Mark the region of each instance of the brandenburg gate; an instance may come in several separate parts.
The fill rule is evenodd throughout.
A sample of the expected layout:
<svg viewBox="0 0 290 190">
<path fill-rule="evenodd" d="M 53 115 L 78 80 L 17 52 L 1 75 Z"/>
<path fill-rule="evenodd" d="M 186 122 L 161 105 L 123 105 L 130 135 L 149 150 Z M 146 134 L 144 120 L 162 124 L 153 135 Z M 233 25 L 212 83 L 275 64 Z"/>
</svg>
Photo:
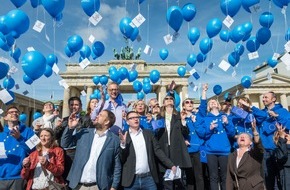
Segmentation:
<svg viewBox="0 0 290 190">
<path fill-rule="evenodd" d="M 67 70 L 59 75 L 65 80 L 69 87 L 64 90 L 63 106 L 63 111 L 62 115 L 66 117 L 69 113 L 68 106 L 68 99 L 73 96 L 80 96 L 85 86 L 86 92 L 86 106 L 88 102 L 90 97 L 90 96 L 94 91 L 97 87 L 92 80 L 94 76 L 99 76 L 104 75 L 108 76 L 108 71 L 111 66 L 114 66 L 118 69 L 123 66 L 130 70 L 130 66 L 134 63 L 137 65 L 136 69 L 138 72 L 138 80 L 142 81 L 144 77 L 149 77 L 150 71 L 154 69 L 158 70 L 160 73 L 160 78 L 158 82 L 152 85 L 152 89 L 151 93 L 155 93 L 158 100 L 161 105 L 162 101 L 165 96 L 167 92 L 167 86 L 174 80 L 176 83 L 175 91 L 179 94 L 181 102 L 188 97 L 188 80 L 189 74 L 187 74 L 183 77 L 180 77 L 177 73 L 177 68 L 180 66 L 185 66 L 185 63 L 147 63 L 143 60 L 112 60 L 107 63 L 103 64 L 99 64 L 93 63 L 89 64 L 84 70 L 77 64 L 66 64 Z M 122 94 L 127 93 L 136 93 L 133 89 L 133 82 L 129 82 L 126 78 L 120 85 L 120 91 Z M 137 95 L 136 98 L 137 101 Z"/>
</svg>

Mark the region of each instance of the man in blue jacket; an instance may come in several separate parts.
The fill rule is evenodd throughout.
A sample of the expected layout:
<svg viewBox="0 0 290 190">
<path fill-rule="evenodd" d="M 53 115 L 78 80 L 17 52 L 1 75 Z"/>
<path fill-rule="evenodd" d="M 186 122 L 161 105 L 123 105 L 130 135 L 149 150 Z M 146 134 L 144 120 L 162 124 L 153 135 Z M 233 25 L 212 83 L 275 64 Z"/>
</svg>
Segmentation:
<svg viewBox="0 0 290 190">
<path fill-rule="evenodd" d="M 19 120 L 19 116 L 20 112 L 16 106 L 11 106 L 7 108 L 5 113 L 4 120 L 8 123 L 4 127 L 3 132 L 0 132 L 0 143 L 3 145 L 0 145 L 1 149 L 0 150 L 0 189 L 2 190 L 6 189 L 13 190 L 17 190 L 24 189 L 24 181 L 20 175 L 22 167 L 22 160 L 28 155 L 30 151 L 29 147 L 24 143 L 34 135 L 33 129 L 27 127 L 23 124 L 20 124 Z"/>
<path fill-rule="evenodd" d="M 276 147 L 274 143 L 273 138 L 274 133 L 277 129 L 276 128 L 276 123 L 280 124 L 285 127 L 289 130 L 290 128 L 290 115 L 288 111 L 284 108 L 283 108 L 281 104 L 275 102 L 277 99 L 275 93 L 270 91 L 263 94 L 263 103 L 265 108 L 261 110 L 254 106 L 251 106 L 253 113 L 257 122 L 262 143 L 265 149 L 263 166 L 265 178 L 266 188 L 270 190 L 275 189 L 275 179 L 278 174 L 277 168 L 275 163 L 275 159 L 274 151 Z M 238 101 L 246 106 L 250 107 L 248 103 L 242 101 Z"/>
<path fill-rule="evenodd" d="M 118 136 L 114 135 L 109 129 L 115 122 L 115 116 L 110 110 L 102 110 L 96 119 L 95 128 L 83 128 L 73 135 L 74 130 L 78 123 L 78 119 L 75 114 L 71 114 L 69 118 L 68 125 L 63 134 L 61 141 L 63 147 L 72 145 L 76 145 L 76 151 L 74 160 L 67 178 L 69 182 L 69 187 L 76 190 L 83 189 L 116 190 L 119 184 L 121 175 L 121 165 L 119 155 L 120 142 Z"/>
</svg>

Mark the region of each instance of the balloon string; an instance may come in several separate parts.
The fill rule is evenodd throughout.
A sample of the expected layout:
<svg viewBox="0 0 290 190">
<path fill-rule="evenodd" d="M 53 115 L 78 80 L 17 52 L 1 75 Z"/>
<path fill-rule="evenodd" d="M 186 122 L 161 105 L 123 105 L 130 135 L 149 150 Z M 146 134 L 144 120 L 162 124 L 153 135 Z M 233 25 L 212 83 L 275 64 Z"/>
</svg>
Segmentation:
<svg viewBox="0 0 290 190">
<path fill-rule="evenodd" d="M 148 16 L 147 21 L 147 44 L 149 44 L 149 40 L 150 34 L 149 36 L 150 32 L 149 34 L 150 28 L 150 0 L 148 1 L 147 12 L 147 18 Z"/>
<path fill-rule="evenodd" d="M 138 13 L 140 13 L 140 3 L 136 3 L 138 4 Z"/>
<path fill-rule="evenodd" d="M 169 25 L 167 25 L 167 32 L 169 35 Z M 168 6 L 168 0 L 166 0 L 167 7 L 166 12 L 168 9 L 169 4 Z"/>
<path fill-rule="evenodd" d="M 126 15 L 126 17 L 128 13 L 127 10 L 127 0 L 125 0 L 125 5 Z"/>
</svg>

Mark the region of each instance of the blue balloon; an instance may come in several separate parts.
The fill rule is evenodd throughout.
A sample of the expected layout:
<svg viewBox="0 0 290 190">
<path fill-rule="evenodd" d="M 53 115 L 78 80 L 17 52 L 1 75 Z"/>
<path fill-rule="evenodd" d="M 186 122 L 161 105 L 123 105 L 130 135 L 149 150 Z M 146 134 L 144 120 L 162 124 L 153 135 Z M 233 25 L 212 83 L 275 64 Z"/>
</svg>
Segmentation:
<svg viewBox="0 0 290 190">
<path fill-rule="evenodd" d="M 68 57 L 72 57 L 74 54 L 75 53 L 71 51 L 68 46 L 65 46 L 65 50 L 64 48 L 65 53 Z"/>
<path fill-rule="evenodd" d="M 238 12 L 240 8 L 242 3 L 241 0 L 221 0 L 220 3 L 220 7 L 223 13 L 223 14 L 227 16 L 228 15 L 232 17 L 234 17 Z"/>
<path fill-rule="evenodd" d="M 22 59 L 22 68 L 24 72 L 27 76 L 33 80 L 35 80 L 41 77 L 45 71 L 46 67 L 46 58 L 38 51 L 30 51 L 25 54 Z"/>
<path fill-rule="evenodd" d="M 221 31 L 222 27 L 222 21 L 220 19 L 216 18 L 212 19 L 208 22 L 208 23 L 206 27 L 206 31 L 209 38 L 211 38 L 217 35 Z"/>
<path fill-rule="evenodd" d="M 231 52 L 233 53 L 230 53 L 228 57 L 228 61 L 231 65 L 232 66 L 234 67 L 238 63 L 240 59 L 240 55 L 236 52 Z"/>
<path fill-rule="evenodd" d="M 138 76 L 138 72 L 135 70 L 131 70 L 130 72 L 129 70 L 128 77 L 128 81 L 131 82 L 132 82 L 136 80 Z"/>
<path fill-rule="evenodd" d="M 6 44 L 10 47 L 13 47 L 11 46 L 15 43 L 15 39 L 12 35 L 12 31 L 11 33 L 9 33 L 5 36 L 6 40 Z"/>
<path fill-rule="evenodd" d="M 150 78 L 148 77 L 144 77 L 143 80 L 143 84 L 148 83 L 150 83 Z"/>
<path fill-rule="evenodd" d="M 181 66 L 179 66 L 177 70 L 177 74 L 181 77 L 185 76 L 186 72 L 186 71 L 185 67 Z"/>
<path fill-rule="evenodd" d="M 132 21 L 132 19 L 128 17 L 125 17 L 121 19 L 119 24 L 119 28 L 121 32 L 126 38 L 130 38 L 130 37 L 132 34 L 134 30 L 134 29 L 130 24 Z"/>
<path fill-rule="evenodd" d="M 87 45 L 82 45 L 84 46 L 80 49 L 80 53 L 81 57 L 89 58 L 91 54 L 91 48 Z"/>
<path fill-rule="evenodd" d="M 29 77 L 27 75 L 23 75 L 23 80 L 26 84 L 30 84 L 29 85 L 33 83 L 33 80 Z"/>
<path fill-rule="evenodd" d="M 260 28 L 257 32 L 256 37 L 259 42 L 259 43 L 263 45 L 267 43 L 271 37 L 271 32 L 269 28 L 264 27 Z"/>
<path fill-rule="evenodd" d="M 213 88 L 213 92 L 217 95 L 221 94 L 222 92 L 222 87 L 219 85 L 215 85 Z"/>
<path fill-rule="evenodd" d="M 145 96 L 143 92 L 138 92 L 137 95 L 137 99 L 139 100 L 143 100 Z"/>
<path fill-rule="evenodd" d="M 92 50 L 97 57 L 98 57 L 102 56 L 105 50 L 105 47 L 103 43 L 99 41 L 95 41 L 92 46 Z"/>
<path fill-rule="evenodd" d="M 90 100 L 95 99 L 99 99 L 98 96 L 99 95 L 94 93 L 90 95 Z"/>
<path fill-rule="evenodd" d="M 10 77 L 3 80 L 3 87 L 8 90 L 12 89 L 13 88 L 15 84 L 15 80 L 12 78 Z"/>
<path fill-rule="evenodd" d="M 53 65 L 58 63 L 58 59 L 56 55 L 52 54 L 49 54 L 46 58 L 46 64 L 50 66 L 51 67 L 53 67 Z"/>
<path fill-rule="evenodd" d="M 247 22 L 243 24 L 242 23 L 243 29 L 246 35 L 250 35 L 252 31 L 253 26 L 251 22 Z"/>
<path fill-rule="evenodd" d="M 240 56 L 244 53 L 244 49 L 245 49 L 243 45 L 241 44 L 236 44 L 234 51 L 238 53 Z"/>
<path fill-rule="evenodd" d="M 167 14 L 166 16 L 167 22 L 171 28 L 175 30 L 175 32 L 178 32 L 183 22 L 183 17 L 181 9 L 177 6 L 172 6 L 167 10 Z"/>
<path fill-rule="evenodd" d="M 140 4 L 145 1 L 143 0 L 139 0 L 139 4 Z"/>
<path fill-rule="evenodd" d="M 35 112 L 33 115 L 33 120 L 35 120 L 43 116 L 42 115 L 40 112 Z"/>
<path fill-rule="evenodd" d="M 98 76 L 94 76 L 93 79 L 92 79 L 95 85 L 98 85 L 100 81 L 100 77 Z"/>
<path fill-rule="evenodd" d="M 198 40 L 200 36 L 200 32 L 198 28 L 194 27 L 193 27 L 189 29 L 188 34 L 187 33 L 188 38 L 192 45 L 195 45 L 196 41 Z"/>
<path fill-rule="evenodd" d="M 17 9 L 18 8 L 22 6 L 24 3 L 25 5 L 26 0 L 11 0 L 11 1 L 14 5 Z"/>
<path fill-rule="evenodd" d="M 197 61 L 200 63 L 206 60 L 207 57 L 208 56 L 202 53 L 198 53 L 197 56 Z"/>
<path fill-rule="evenodd" d="M 100 82 L 102 85 L 106 85 L 108 82 L 108 77 L 105 75 L 101 75 L 100 78 Z"/>
<path fill-rule="evenodd" d="M 19 120 L 23 125 L 25 123 L 27 119 L 27 115 L 23 113 L 19 115 Z"/>
<path fill-rule="evenodd" d="M 41 4 L 41 0 L 30 0 L 31 5 L 34 9 L 35 8 L 39 5 Z"/>
<path fill-rule="evenodd" d="M 142 83 L 138 80 L 135 80 L 133 83 L 133 88 L 136 92 L 140 92 L 143 88 L 143 87 Z"/>
<path fill-rule="evenodd" d="M 111 71 L 110 71 L 109 75 L 111 80 L 115 82 L 117 82 L 119 78 L 119 74 L 118 70 L 113 70 Z"/>
<path fill-rule="evenodd" d="M 84 11 L 88 16 L 91 16 L 95 13 L 93 12 L 99 11 L 100 7 L 100 0 L 81 0 L 81 5 Z"/>
<path fill-rule="evenodd" d="M 131 33 L 130 39 L 132 42 L 136 40 L 139 34 L 139 30 L 136 26 L 133 30 L 132 35 Z"/>
<path fill-rule="evenodd" d="M 143 86 L 143 92 L 146 94 L 150 93 L 152 89 L 152 85 L 149 83 L 144 83 Z"/>
<path fill-rule="evenodd" d="M 119 76 L 121 80 L 123 80 L 127 78 L 128 76 L 128 71 L 126 67 L 120 67 L 119 70 Z"/>
<path fill-rule="evenodd" d="M 1 32 L 5 35 L 9 33 L 10 31 L 9 32 L 7 25 L 6 24 L 7 20 L 6 22 L 7 18 L 6 20 L 6 15 L 2 15 L 1 17 L 0 15 L 0 32 Z"/>
<path fill-rule="evenodd" d="M 93 93 L 94 94 L 100 94 L 100 90 L 99 89 L 95 89 Z"/>
<path fill-rule="evenodd" d="M 15 33 L 17 33 L 13 35 L 20 35 L 26 32 L 29 28 L 30 21 L 29 18 L 25 12 L 21 10 L 17 9 L 16 9 L 8 12 L 5 17 L 5 23 L 7 27 L 7 30 Z"/>
<path fill-rule="evenodd" d="M 221 30 L 219 36 L 221 40 L 225 42 L 229 42 L 230 38 L 230 32 L 226 30 Z"/>
<path fill-rule="evenodd" d="M 110 66 L 108 70 L 109 73 L 114 70 L 116 70 L 118 69 L 114 66 Z"/>
<path fill-rule="evenodd" d="M 21 55 L 21 51 L 19 47 L 17 47 L 13 50 L 10 50 L 10 56 L 13 57 L 13 58 L 17 64 L 19 62 L 19 58 Z"/>
<path fill-rule="evenodd" d="M 205 54 L 206 54 L 212 49 L 213 43 L 212 39 L 205 37 L 207 38 L 203 38 L 200 42 L 199 47 L 202 53 Z"/>
<path fill-rule="evenodd" d="M 285 34 L 285 39 L 287 42 L 290 41 L 290 29 L 289 27 Z"/>
<path fill-rule="evenodd" d="M 251 13 L 250 8 L 251 7 L 254 5 L 258 4 L 260 1 L 261 0 L 242 0 L 242 5 L 245 10 L 250 13 Z"/>
<path fill-rule="evenodd" d="M 231 32 L 231 36 L 230 36 L 232 41 L 236 43 L 237 43 L 242 40 L 245 36 L 246 35 L 243 25 L 237 25 Z"/>
<path fill-rule="evenodd" d="M 162 60 L 165 60 L 168 56 L 169 53 L 167 49 L 165 48 L 164 48 L 159 51 L 159 55 Z"/>
<path fill-rule="evenodd" d="M 187 58 L 187 63 L 192 67 L 195 65 L 197 60 L 196 59 L 196 55 L 192 53 L 193 54 L 189 54 Z"/>
<path fill-rule="evenodd" d="M 184 20 L 188 22 L 192 20 L 195 17 L 196 13 L 196 8 L 192 3 L 189 3 L 185 4 L 182 8 L 182 15 Z"/>
<path fill-rule="evenodd" d="M 157 70 L 153 70 L 150 72 L 150 76 L 149 74 L 151 82 L 154 84 L 157 82 L 158 82 L 158 81 L 160 78 L 160 72 Z"/>
<path fill-rule="evenodd" d="M 72 52 L 76 52 L 80 50 L 83 46 L 83 40 L 81 36 L 77 35 L 73 35 L 69 37 L 67 41 L 67 45 L 70 51 Z"/>
<path fill-rule="evenodd" d="M 0 63 L 0 80 L 7 76 L 7 74 L 9 70 L 9 65 L 7 63 L 1 62 Z"/>
<path fill-rule="evenodd" d="M 61 13 L 64 8 L 65 4 L 65 0 L 41 0 L 43 6 L 48 13 L 54 18 L 56 18 L 60 13 L 61 15 Z"/>
<path fill-rule="evenodd" d="M 174 101 L 175 107 L 179 107 L 180 103 L 180 97 L 176 91 L 174 91 Z"/>
<path fill-rule="evenodd" d="M 46 76 L 48 78 L 52 75 L 53 71 L 51 67 L 48 65 L 46 65 L 46 70 L 45 68 L 44 76 Z"/>
<path fill-rule="evenodd" d="M 258 50 L 260 46 L 260 44 L 258 40 L 256 39 L 257 38 L 252 36 L 247 42 L 246 45 L 247 50 L 250 52 L 254 52 Z"/>
<path fill-rule="evenodd" d="M 270 67 L 274 68 L 278 63 L 277 59 L 273 59 L 273 57 L 269 57 L 271 58 L 268 58 L 267 62 Z"/>
<path fill-rule="evenodd" d="M 268 12 L 265 12 L 261 14 L 259 18 L 259 22 L 261 26 L 268 28 L 270 28 L 274 21 L 274 17 L 272 13 Z"/>
<path fill-rule="evenodd" d="M 251 34 L 246 34 L 242 40 L 244 42 L 248 40 L 251 36 Z"/>
<path fill-rule="evenodd" d="M 245 88 L 249 88 L 251 86 L 252 82 L 252 81 L 251 77 L 247 76 L 243 76 L 241 80 L 241 85 Z"/>
<path fill-rule="evenodd" d="M 288 0 L 272 0 L 275 5 L 280 8 L 283 8 L 283 6 L 287 6 L 289 2 Z"/>
</svg>

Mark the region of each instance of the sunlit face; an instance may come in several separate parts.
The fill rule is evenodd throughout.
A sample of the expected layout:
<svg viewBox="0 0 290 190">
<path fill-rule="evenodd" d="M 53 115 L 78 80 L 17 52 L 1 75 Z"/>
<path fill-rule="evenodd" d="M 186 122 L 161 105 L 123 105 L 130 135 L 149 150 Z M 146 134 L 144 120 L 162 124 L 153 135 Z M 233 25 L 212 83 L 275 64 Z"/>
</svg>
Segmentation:
<svg viewBox="0 0 290 190">
<path fill-rule="evenodd" d="M 98 115 L 96 119 L 97 125 L 97 127 L 104 126 L 106 123 L 107 125 L 108 119 L 108 115 L 106 111 L 101 111 L 99 115 Z M 101 126 L 98 126 L 99 125 Z"/>
<path fill-rule="evenodd" d="M 91 109 L 91 110 L 95 110 L 94 109 L 99 101 L 97 100 L 99 99 L 91 99 L 90 101 L 90 105 L 89 105 Z"/>
<path fill-rule="evenodd" d="M 42 130 L 40 134 L 40 137 L 41 145 L 45 147 L 50 147 L 50 146 L 52 143 L 52 138 L 51 133 L 45 130 Z"/>
<path fill-rule="evenodd" d="M 119 89 L 117 84 L 110 84 L 108 87 L 108 89 L 109 95 L 111 99 L 116 99 L 119 93 Z"/>
<path fill-rule="evenodd" d="M 53 113 L 54 109 L 54 105 L 52 103 L 48 102 L 49 103 L 44 104 L 43 111 L 44 113 L 48 113 L 49 111 L 49 113 Z"/>
<path fill-rule="evenodd" d="M 211 100 L 208 102 L 210 109 L 216 108 L 219 108 L 218 103 L 216 100 Z"/>
<path fill-rule="evenodd" d="M 12 108 L 8 110 L 6 115 L 5 115 L 4 119 L 9 122 L 17 122 L 19 119 L 19 114 L 20 114 L 18 110 L 14 108 Z"/>
<path fill-rule="evenodd" d="M 156 98 L 152 99 L 151 99 L 149 103 L 149 108 L 150 106 L 151 112 L 152 114 L 156 114 L 160 113 L 160 106 Z"/>
<path fill-rule="evenodd" d="M 139 114 L 143 114 L 145 111 L 145 105 L 144 101 L 138 101 L 135 106 L 135 111 L 139 113 Z"/>
<path fill-rule="evenodd" d="M 183 105 L 183 109 L 187 111 L 193 111 L 194 107 L 194 103 L 193 100 L 187 99 L 185 101 L 184 99 Z"/>
<path fill-rule="evenodd" d="M 266 107 L 271 105 L 274 104 L 275 104 L 275 100 L 276 100 L 272 93 L 265 93 L 263 96 L 263 100 L 262 98 L 263 103 Z"/>
<path fill-rule="evenodd" d="M 171 105 L 169 106 L 174 106 L 174 101 L 173 97 L 169 96 L 167 96 L 164 98 L 164 102 L 163 103 L 165 107 Z"/>
<path fill-rule="evenodd" d="M 75 100 L 71 101 L 70 100 L 69 108 L 71 113 L 76 112 L 74 113 L 79 113 L 81 110 L 81 105 L 79 101 Z"/>
<path fill-rule="evenodd" d="M 134 129 L 138 129 L 140 124 L 139 115 L 136 113 L 129 113 L 131 114 L 127 115 L 127 123 L 130 127 Z"/>
<path fill-rule="evenodd" d="M 249 147 L 252 143 L 250 135 L 245 133 L 241 133 L 238 137 L 237 142 L 239 146 L 240 147 Z"/>
</svg>

